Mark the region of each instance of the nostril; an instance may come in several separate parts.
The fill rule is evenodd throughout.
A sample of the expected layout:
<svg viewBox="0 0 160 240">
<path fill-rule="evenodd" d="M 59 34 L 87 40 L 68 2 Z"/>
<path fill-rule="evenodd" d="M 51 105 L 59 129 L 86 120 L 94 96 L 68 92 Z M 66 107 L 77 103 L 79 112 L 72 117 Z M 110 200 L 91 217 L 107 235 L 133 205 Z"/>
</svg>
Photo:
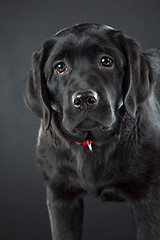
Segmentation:
<svg viewBox="0 0 160 240">
<path fill-rule="evenodd" d="M 93 104 L 98 100 L 94 99 L 96 98 L 92 96 L 87 99 L 87 104 L 91 106 L 91 105 L 95 105 Z"/>
<path fill-rule="evenodd" d="M 73 104 L 74 102 L 74 106 L 79 107 L 83 105 L 83 102 L 81 98 L 75 98 Z"/>
</svg>

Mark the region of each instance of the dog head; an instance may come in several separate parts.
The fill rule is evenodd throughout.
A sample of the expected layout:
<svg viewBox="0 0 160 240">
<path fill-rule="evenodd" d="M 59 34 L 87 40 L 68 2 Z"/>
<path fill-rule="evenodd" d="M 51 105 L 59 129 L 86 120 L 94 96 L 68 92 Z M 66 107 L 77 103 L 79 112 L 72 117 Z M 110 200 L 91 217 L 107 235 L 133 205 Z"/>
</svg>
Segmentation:
<svg viewBox="0 0 160 240">
<path fill-rule="evenodd" d="M 152 89 L 154 82 L 150 65 L 146 57 L 142 53 L 140 48 L 136 41 L 123 35 L 121 32 L 109 27 L 105 25 L 87 24 L 81 24 L 63 30 L 59 32 L 50 39 L 46 41 L 41 49 L 37 52 L 33 54 L 32 68 L 27 78 L 26 84 L 25 101 L 28 107 L 42 119 L 47 129 L 53 116 L 58 116 L 58 120 L 63 128 L 71 134 L 77 130 L 82 131 L 91 131 L 97 128 L 112 129 L 116 123 L 119 109 L 123 105 L 130 116 L 134 118 L 139 107 L 148 97 Z"/>
</svg>

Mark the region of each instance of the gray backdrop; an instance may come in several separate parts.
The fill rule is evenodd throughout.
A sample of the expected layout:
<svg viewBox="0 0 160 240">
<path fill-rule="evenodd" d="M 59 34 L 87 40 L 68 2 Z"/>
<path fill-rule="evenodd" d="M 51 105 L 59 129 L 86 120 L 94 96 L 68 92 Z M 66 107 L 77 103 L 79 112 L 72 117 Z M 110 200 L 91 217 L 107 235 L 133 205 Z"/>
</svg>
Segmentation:
<svg viewBox="0 0 160 240">
<path fill-rule="evenodd" d="M 74 0 L 70 0 L 66 1 L 62 0 L 56 1 L 52 0 L 1 0 L 0 3 L 0 190 L 0 239 L 7 240 L 51 240 L 50 229 L 45 197 L 45 187 L 35 161 L 35 148 L 37 135 L 39 124 L 39 119 L 27 110 L 24 105 L 22 96 L 23 92 L 25 75 L 29 69 L 31 54 L 41 46 L 43 41 L 48 38 L 61 28 L 78 23 L 83 22 L 105 23 L 121 30 L 126 34 L 132 36 L 138 40 L 144 49 L 160 47 L 160 0 L 116 0 L 82 0 L 78 1 Z M 85 205 L 84 228 L 83 240 L 134 240 L 136 239 L 134 222 L 130 208 L 127 204 L 113 203 L 102 203 L 96 200 L 89 198 L 85 198 Z"/>
</svg>

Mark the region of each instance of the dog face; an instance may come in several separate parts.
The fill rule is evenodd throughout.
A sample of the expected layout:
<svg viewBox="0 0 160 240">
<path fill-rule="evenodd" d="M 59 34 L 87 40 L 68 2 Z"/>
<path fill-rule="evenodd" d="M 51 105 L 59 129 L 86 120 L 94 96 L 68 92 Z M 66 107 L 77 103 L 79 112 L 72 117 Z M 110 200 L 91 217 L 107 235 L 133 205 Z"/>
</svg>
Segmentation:
<svg viewBox="0 0 160 240">
<path fill-rule="evenodd" d="M 62 125 L 70 132 L 76 129 L 87 131 L 99 127 L 109 128 L 116 122 L 116 113 L 122 97 L 122 83 L 124 75 L 124 65 L 120 51 L 115 50 L 115 46 L 105 34 L 97 34 L 95 30 L 81 30 L 77 32 L 76 28 L 68 34 L 61 33 L 56 36 L 56 42 L 46 63 L 45 70 L 45 78 L 47 82 L 47 90 L 49 94 L 52 109 L 61 113 L 62 119 Z"/>
<path fill-rule="evenodd" d="M 76 131 L 91 131 L 97 128 L 108 130 L 113 129 L 117 121 L 119 108 L 123 105 L 130 116 L 135 117 L 138 107 L 143 103 L 150 93 L 153 83 L 152 77 L 150 74 L 150 69 L 149 64 L 142 53 L 139 46 L 133 39 L 125 37 L 121 32 L 113 29 L 104 25 L 86 24 L 81 24 L 61 31 L 52 38 L 44 43 L 43 49 L 33 55 L 33 60 L 32 69 L 27 79 L 25 99 L 29 108 L 44 120 L 45 123 L 48 127 L 50 119 L 57 113 L 61 126 L 70 133 L 76 133 Z"/>
</svg>

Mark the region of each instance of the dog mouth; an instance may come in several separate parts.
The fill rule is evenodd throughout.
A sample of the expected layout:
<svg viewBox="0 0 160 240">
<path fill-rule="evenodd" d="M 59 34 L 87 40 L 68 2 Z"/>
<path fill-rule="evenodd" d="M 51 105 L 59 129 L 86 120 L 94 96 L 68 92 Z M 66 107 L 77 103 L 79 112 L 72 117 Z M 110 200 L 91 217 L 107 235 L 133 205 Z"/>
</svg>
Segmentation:
<svg viewBox="0 0 160 240">
<path fill-rule="evenodd" d="M 112 129 L 116 119 L 115 118 L 109 111 L 108 114 L 102 114 L 104 113 L 99 114 L 94 112 L 94 114 L 89 114 L 88 112 L 86 113 L 80 114 L 72 117 L 68 114 L 64 114 L 62 120 L 62 124 L 65 129 L 71 134 L 75 135 L 76 133 L 83 134 L 87 135 L 87 132 L 104 131 L 109 131 Z"/>
<path fill-rule="evenodd" d="M 76 141 L 80 140 L 78 141 L 82 142 L 84 139 L 88 139 L 92 140 L 94 135 L 97 134 L 99 135 L 103 134 L 108 135 L 113 130 L 113 126 L 114 124 L 110 126 L 107 126 L 103 124 L 96 121 L 94 121 L 90 119 L 85 119 L 85 120 L 81 122 L 77 125 L 71 130 L 68 130 L 70 134 L 76 138 Z M 95 140 L 95 137 L 94 138 Z"/>
<path fill-rule="evenodd" d="M 87 145 L 89 148 L 89 144 L 84 144 L 84 142 L 89 141 L 90 141 L 94 144 L 103 144 L 104 141 L 103 140 L 107 138 L 109 137 L 107 136 L 112 136 L 114 132 L 114 124 L 110 126 L 105 126 L 97 122 L 94 122 L 90 120 L 85 120 L 87 121 L 82 122 L 75 127 L 72 131 L 69 131 L 72 136 L 74 139 L 75 143 L 76 143 L 79 145 Z M 89 149 L 91 150 L 90 147 Z"/>
<path fill-rule="evenodd" d="M 86 119 L 80 123 L 76 126 L 76 129 L 83 131 L 89 131 L 93 130 L 97 128 L 100 128 L 101 126 L 101 124 L 95 121 L 91 120 L 87 118 L 88 119 Z"/>
</svg>

